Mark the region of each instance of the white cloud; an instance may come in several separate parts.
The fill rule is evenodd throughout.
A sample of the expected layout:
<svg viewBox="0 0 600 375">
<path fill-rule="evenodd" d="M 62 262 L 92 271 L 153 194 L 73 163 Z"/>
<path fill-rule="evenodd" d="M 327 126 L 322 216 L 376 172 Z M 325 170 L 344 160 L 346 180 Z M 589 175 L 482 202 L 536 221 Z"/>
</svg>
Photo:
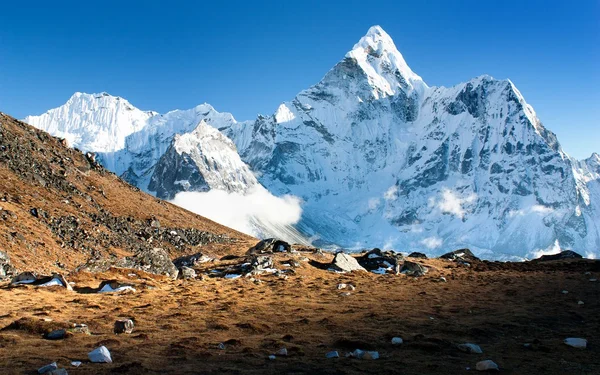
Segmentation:
<svg viewBox="0 0 600 375">
<path fill-rule="evenodd" d="M 541 216 L 550 214 L 555 211 L 554 210 L 553 208 L 541 205 L 534 205 L 528 208 L 517 210 L 513 210 L 508 213 L 509 217 L 522 216 L 524 216 L 530 214 L 536 214 Z"/>
<path fill-rule="evenodd" d="M 440 238 L 434 236 L 432 237 L 428 237 L 419 242 L 426 247 L 431 250 L 434 249 L 441 247 L 443 242 Z"/>
<path fill-rule="evenodd" d="M 442 199 L 436 204 L 442 213 L 448 213 L 456 216 L 461 219 L 464 217 L 465 213 L 463 206 L 465 204 L 473 203 L 477 198 L 476 194 L 471 194 L 465 198 L 460 197 L 450 190 L 445 187 L 442 191 Z"/>
<path fill-rule="evenodd" d="M 388 201 L 396 199 L 398 195 L 398 186 L 394 185 L 393 184 L 384 194 L 384 199 Z"/>
<path fill-rule="evenodd" d="M 561 248 L 558 239 L 552 244 L 548 248 L 544 249 L 535 250 L 529 253 L 531 257 L 531 259 L 536 259 L 544 255 L 548 255 L 557 254 L 561 252 Z"/>
<path fill-rule="evenodd" d="M 376 210 L 379 206 L 381 202 L 380 199 L 376 198 L 372 198 L 368 200 L 368 207 L 369 211 Z"/>
<path fill-rule="evenodd" d="M 294 242 L 308 242 L 291 226 L 300 220 L 302 213 L 301 202 L 299 198 L 288 195 L 277 197 L 273 195 L 262 186 L 258 186 L 245 195 L 237 193 L 230 193 L 220 190 L 212 190 L 208 192 L 182 192 L 176 195 L 172 202 L 177 205 L 224 225 L 228 226 L 241 232 L 257 237 L 273 236 Z"/>
</svg>

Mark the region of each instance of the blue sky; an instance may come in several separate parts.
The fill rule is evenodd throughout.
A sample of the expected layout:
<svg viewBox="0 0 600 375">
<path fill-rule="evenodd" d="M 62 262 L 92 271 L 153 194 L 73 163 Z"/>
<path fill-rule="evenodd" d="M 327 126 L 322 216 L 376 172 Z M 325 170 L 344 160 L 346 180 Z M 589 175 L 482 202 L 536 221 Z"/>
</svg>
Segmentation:
<svg viewBox="0 0 600 375">
<path fill-rule="evenodd" d="M 231 112 L 239 120 L 253 119 L 258 113 L 272 114 L 280 102 L 291 99 L 300 91 L 317 82 L 353 45 L 372 25 L 379 24 L 390 34 L 412 69 L 430 85 L 450 86 L 482 74 L 511 79 L 534 108 L 545 125 L 557 134 L 565 150 L 575 157 L 583 158 L 600 149 L 600 0 L 562 1 L 311 1 L 230 1 L 222 2 L 162 1 L 105 1 L 46 1 L 10 2 L 3 4 L 0 16 L 0 110 L 21 118 L 29 114 L 38 114 L 64 103 L 75 91 L 106 92 L 124 97 L 140 109 L 164 112 L 174 109 L 187 109 L 204 102 L 212 104 L 217 110 Z"/>
</svg>

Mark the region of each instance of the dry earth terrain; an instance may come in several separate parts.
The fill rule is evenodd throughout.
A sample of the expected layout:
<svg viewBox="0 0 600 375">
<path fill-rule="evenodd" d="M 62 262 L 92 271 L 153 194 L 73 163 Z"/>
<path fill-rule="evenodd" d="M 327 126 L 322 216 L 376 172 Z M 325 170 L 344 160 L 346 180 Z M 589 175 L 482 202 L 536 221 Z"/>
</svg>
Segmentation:
<svg viewBox="0 0 600 375">
<path fill-rule="evenodd" d="M 227 279 L 221 276 L 249 260 L 245 252 L 258 241 L 138 191 L 97 165 L 91 157 L 66 147 L 63 142 L 0 113 L 0 250 L 8 255 L 13 268 L 45 274 L 60 272 L 73 284 L 73 291 L 60 287 L 13 286 L 8 277 L 0 283 L 0 369 L 3 374 L 34 374 L 38 368 L 55 361 L 70 374 L 362 374 L 366 373 L 413 374 L 465 374 L 474 372 L 477 361 L 492 359 L 504 374 L 600 374 L 600 281 L 600 262 L 589 260 L 511 263 L 473 261 L 468 265 L 441 259 L 409 259 L 426 266 L 430 270 L 422 277 L 364 272 L 338 273 L 326 270 L 334 255 L 309 249 L 273 255 L 273 267 L 282 272 Z M 199 252 L 210 255 L 217 260 L 195 265 L 196 279 L 174 279 L 133 269 L 111 268 L 92 273 L 78 266 L 95 261 L 114 261 L 158 247 L 164 249 L 171 259 Z M 95 288 L 108 279 L 134 285 L 135 293 L 95 294 Z M 63 340 L 48 340 L 43 336 L 50 331 L 84 323 L 90 333 L 69 332 Z M 114 363 L 89 363 L 87 353 L 104 344 L 110 351 Z M 136 323 L 132 334 L 114 334 L 115 319 L 130 318 Z M 345 354 L 357 349 L 379 351 L 379 360 L 346 358 Z M 571 348 L 562 342 L 567 337 L 580 337 L 588 339 L 587 349 Z M 456 348 L 459 343 L 478 343 L 484 354 L 467 354 Z M 269 360 L 268 356 L 286 347 L 288 355 Z M 324 358 L 331 350 L 339 351 L 341 358 Z M 392 337 L 402 337 L 403 345 L 391 345 Z M 338 289 L 339 284 L 353 285 L 356 289 Z M 79 367 L 72 366 L 71 361 L 82 361 Z"/>
</svg>

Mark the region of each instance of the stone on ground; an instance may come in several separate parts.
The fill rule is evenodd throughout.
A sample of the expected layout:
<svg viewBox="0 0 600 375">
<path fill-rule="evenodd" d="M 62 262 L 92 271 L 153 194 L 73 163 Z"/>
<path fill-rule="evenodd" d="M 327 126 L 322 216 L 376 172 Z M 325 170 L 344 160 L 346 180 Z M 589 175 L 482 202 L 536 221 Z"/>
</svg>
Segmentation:
<svg viewBox="0 0 600 375">
<path fill-rule="evenodd" d="M 334 259 L 331 264 L 331 268 L 337 271 L 343 272 L 362 271 L 366 271 L 358 262 L 355 258 L 349 255 L 342 252 L 340 252 L 335 255 Z"/>
<path fill-rule="evenodd" d="M 88 353 L 88 357 L 91 362 L 96 363 L 112 363 L 112 359 L 109 351 L 105 346 L 101 346 Z"/>
</svg>

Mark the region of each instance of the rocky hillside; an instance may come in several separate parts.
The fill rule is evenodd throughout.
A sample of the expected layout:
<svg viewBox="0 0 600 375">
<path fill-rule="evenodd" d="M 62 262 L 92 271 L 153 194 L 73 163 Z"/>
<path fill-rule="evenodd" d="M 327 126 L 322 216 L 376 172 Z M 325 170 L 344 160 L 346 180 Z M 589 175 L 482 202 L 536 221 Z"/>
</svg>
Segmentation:
<svg viewBox="0 0 600 375">
<path fill-rule="evenodd" d="M 84 154 L 70 147 L 64 139 L 56 138 L 0 112 L 0 252 L 8 256 L 13 267 L 22 270 L 45 272 L 71 270 L 88 261 L 98 259 L 111 260 L 161 247 L 173 256 L 193 253 L 196 248 L 218 252 L 237 242 L 244 243 L 249 237 L 153 197 L 126 183 L 97 163 L 92 154 Z"/>
</svg>

